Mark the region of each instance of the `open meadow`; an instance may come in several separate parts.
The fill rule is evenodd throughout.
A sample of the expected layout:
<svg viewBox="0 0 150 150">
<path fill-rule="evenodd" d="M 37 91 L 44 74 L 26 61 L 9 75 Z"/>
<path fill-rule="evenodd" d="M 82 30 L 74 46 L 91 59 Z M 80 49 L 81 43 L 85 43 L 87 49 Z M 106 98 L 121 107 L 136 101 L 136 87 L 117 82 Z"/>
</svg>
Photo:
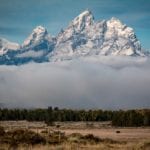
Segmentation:
<svg viewBox="0 0 150 150">
<path fill-rule="evenodd" d="M 37 150 L 49 150 L 53 149 L 62 150 L 78 150 L 82 149 L 82 150 L 86 149 L 91 150 L 91 149 L 95 150 L 100 149 L 109 150 L 114 150 L 118 149 L 123 150 L 150 150 L 150 127 L 136 127 L 138 128 L 132 127 L 112 127 L 110 122 L 54 122 L 51 126 L 47 126 L 44 122 L 39 122 L 17 121 L 0 121 L 1 128 L 0 143 L 0 150 L 5 150 L 9 149 L 16 150 L 32 150 L 30 149 Z M 4 132 L 1 130 L 4 129 Z"/>
</svg>

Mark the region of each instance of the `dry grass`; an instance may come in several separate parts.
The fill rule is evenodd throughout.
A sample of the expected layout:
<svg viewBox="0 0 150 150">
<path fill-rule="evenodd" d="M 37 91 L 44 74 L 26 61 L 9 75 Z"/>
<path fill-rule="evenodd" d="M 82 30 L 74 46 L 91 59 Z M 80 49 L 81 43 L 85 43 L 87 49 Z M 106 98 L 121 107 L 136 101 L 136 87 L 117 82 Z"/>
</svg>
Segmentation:
<svg viewBox="0 0 150 150">
<path fill-rule="evenodd" d="M 0 150 L 92 150 L 131 150 L 150 150 L 150 127 L 144 128 L 114 128 L 109 126 L 111 125 L 107 122 L 105 125 L 104 121 L 101 126 L 99 122 L 96 125 L 95 121 L 93 124 L 89 123 L 79 122 L 75 123 L 71 122 L 71 123 L 67 122 L 65 127 L 65 123 L 56 123 L 56 125 L 52 127 L 48 127 L 42 122 L 28 122 L 24 121 L 20 122 L 1 122 L 4 128 L 0 128 L 0 139 L 1 141 L 0 146 Z M 42 139 L 42 143 L 38 141 Z M 66 128 L 69 126 L 70 124 L 70 128 Z"/>
<path fill-rule="evenodd" d="M 84 128 L 86 129 L 65 129 L 60 131 L 67 133 L 66 134 L 68 135 L 74 133 L 81 133 L 82 135 L 91 134 L 92 134 L 99 137 L 104 139 L 107 138 L 108 138 L 119 141 L 135 141 L 143 139 L 150 139 L 150 128 L 112 128 L 104 129 L 106 128 L 94 129 L 88 129 Z M 116 133 L 116 131 L 120 131 L 120 133 Z"/>
<path fill-rule="evenodd" d="M 1 146 L 0 150 L 9 150 L 7 149 L 14 150 L 149 150 L 150 148 L 150 141 L 142 141 L 138 143 L 125 143 L 127 144 L 119 143 L 113 144 L 107 143 L 91 144 L 85 144 L 69 143 L 65 143 L 58 145 L 47 145 L 49 144 L 43 145 L 37 145 L 33 146 L 25 145 L 21 145 L 18 147 L 14 147 L 10 148 L 10 146 L 6 145 L 1 145 Z"/>
</svg>

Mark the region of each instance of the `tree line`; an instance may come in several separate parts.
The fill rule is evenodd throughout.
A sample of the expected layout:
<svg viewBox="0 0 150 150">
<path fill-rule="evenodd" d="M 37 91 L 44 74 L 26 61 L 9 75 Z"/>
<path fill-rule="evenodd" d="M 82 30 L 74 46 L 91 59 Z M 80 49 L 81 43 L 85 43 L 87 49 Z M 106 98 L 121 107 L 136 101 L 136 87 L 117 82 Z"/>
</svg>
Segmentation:
<svg viewBox="0 0 150 150">
<path fill-rule="evenodd" d="M 46 109 L 13 109 L 1 108 L 0 111 L 0 119 L 1 121 L 10 120 L 18 120 L 37 121 L 44 121 L 48 124 L 51 124 L 52 122 L 59 121 L 61 122 L 68 121 L 112 121 L 112 125 L 115 126 L 150 126 L 150 109 L 136 110 L 120 110 L 116 111 L 108 110 L 103 110 L 99 109 L 95 110 L 82 110 L 64 109 L 60 109 L 57 107 L 51 108 L 53 107 L 49 107 Z"/>
</svg>

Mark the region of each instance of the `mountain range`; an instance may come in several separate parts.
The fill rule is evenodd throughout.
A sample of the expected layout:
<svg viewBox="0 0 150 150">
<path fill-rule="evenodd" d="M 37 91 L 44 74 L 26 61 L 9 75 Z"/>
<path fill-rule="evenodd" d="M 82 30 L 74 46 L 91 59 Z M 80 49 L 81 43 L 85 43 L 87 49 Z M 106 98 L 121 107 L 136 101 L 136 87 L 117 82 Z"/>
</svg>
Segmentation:
<svg viewBox="0 0 150 150">
<path fill-rule="evenodd" d="M 120 56 L 125 56 L 144 57 L 149 55 L 149 53 L 143 50 L 140 43 L 135 34 L 133 29 L 124 24 L 118 19 L 113 17 L 109 20 L 95 21 L 92 13 L 90 10 L 86 10 L 80 14 L 75 18 L 71 21 L 66 29 L 62 29 L 57 36 L 53 37 L 48 32 L 45 28 L 41 26 L 37 26 L 22 44 L 20 45 L 16 43 L 10 42 L 6 39 L 0 38 L 0 64 L 13 65 L 19 65 L 27 63 L 31 61 L 42 63 L 40 62 L 59 61 L 68 60 L 76 58 L 89 56 L 91 57 L 95 55 L 102 55 L 109 56 L 107 55 Z"/>
</svg>

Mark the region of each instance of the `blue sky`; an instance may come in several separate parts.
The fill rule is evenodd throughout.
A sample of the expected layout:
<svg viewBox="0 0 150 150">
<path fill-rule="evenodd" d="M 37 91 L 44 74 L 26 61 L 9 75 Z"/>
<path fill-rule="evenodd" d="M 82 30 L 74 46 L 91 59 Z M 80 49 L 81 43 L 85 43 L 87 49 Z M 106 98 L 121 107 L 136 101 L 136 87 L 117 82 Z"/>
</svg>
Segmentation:
<svg viewBox="0 0 150 150">
<path fill-rule="evenodd" d="M 142 42 L 142 47 L 146 49 L 150 49 L 150 0 L 0 0 L 0 36 L 8 39 L 9 40 L 17 42 L 22 43 L 26 37 L 30 34 L 34 27 L 39 26 L 37 25 L 42 25 L 47 28 L 47 29 L 51 35 L 55 35 L 59 32 L 61 28 L 65 28 L 71 20 L 84 10 L 88 8 L 92 11 L 95 18 L 95 20 L 109 19 L 113 16 L 117 17 L 129 26 L 131 26 L 135 31 L 138 38 Z"/>
</svg>

